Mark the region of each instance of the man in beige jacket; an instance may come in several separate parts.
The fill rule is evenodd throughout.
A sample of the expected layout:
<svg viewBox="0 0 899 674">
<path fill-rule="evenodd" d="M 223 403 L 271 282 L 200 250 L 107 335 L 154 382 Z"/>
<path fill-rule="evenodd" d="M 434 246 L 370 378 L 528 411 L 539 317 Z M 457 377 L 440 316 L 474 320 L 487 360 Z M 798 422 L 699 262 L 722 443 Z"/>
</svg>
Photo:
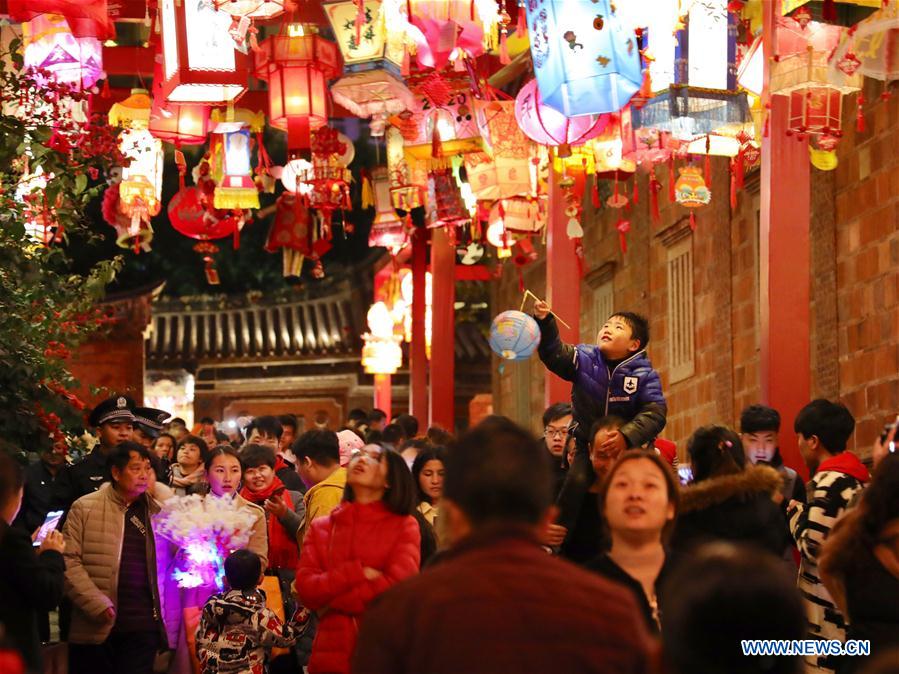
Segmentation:
<svg viewBox="0 0 899 674">
<path fill-rule="evenodd" d="M 69 674 L 99 674 L 125 672 L 132 674 L 151 674 L 157 653 L 166 650 L 177 635 L 179 610 L 176 589 L 171 579 L 172 547 L 154 535 L 150 517 L 159 511 L 159 506 L 147 493 L 152 471 L 148 449 L 133 442 L 122 442 L 108 455 L 112 482 L 103 484 L 99 490 L 78 499 L 72 506 L 64 530 L 66 545 L 65 591 L 73 606 L 69 643 Z"/>
</svg>

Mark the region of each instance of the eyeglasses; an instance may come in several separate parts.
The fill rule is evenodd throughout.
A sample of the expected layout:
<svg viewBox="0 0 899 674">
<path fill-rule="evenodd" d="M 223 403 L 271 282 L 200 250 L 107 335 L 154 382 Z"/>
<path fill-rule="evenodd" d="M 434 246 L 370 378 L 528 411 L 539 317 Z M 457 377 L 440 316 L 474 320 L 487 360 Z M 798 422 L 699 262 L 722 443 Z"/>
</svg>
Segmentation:
<svg viewBox="0 0 899 674">
<path fill-rule="evenodd" d="M 552 438 L 562 438 L 568 434 L 568 429 L 561 429 L 550 427 L 546 427 L 544 430 L 545 437 Z"/>
<path fill-rule="evenodd" d="M 350 457 L 351 461 L 355 459 L 360 458 L 376 463 L 379 463 L 384 450 L 379 445 L 371 444 L 359 449 L 352 450 Z"/>
</svg>

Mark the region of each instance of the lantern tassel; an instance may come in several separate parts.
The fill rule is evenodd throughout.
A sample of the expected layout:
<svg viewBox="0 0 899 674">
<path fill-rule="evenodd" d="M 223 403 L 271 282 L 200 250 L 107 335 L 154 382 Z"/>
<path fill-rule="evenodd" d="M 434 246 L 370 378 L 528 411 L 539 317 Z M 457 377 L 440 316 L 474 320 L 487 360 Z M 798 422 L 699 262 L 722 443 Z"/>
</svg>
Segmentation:
<svg viewBox="0 0 899 674">
<path fill-rule="evenodd" d="M 695 212 L 691 209 L 690 216 L 690 224 L 691 230 L 695 231 L 696 227 L 696 221 Z"/>
<path fill-rule="evenodd" d="M 500 29 L 500 50 L 499 59 L 501 64 L 506 65 L 510 64 L 511 61 L 508 49 L 507 38 L 508 30 L 504 27 Z"/>
<path fill-rule="evenodd" d="M 669 202 L 673 203 L 676 201 L 675 190 L 675 174 L 674 159 L 673 156 L 668 159 L 668 192 Z"/>
<path fill-rule="evenodd" d="M 366 209 L 374 206 L 374 194 L 371 180 L 367 172 L 364 172 L 362 178 L 361 208 Z"/>
<path fill-rule="evenodd" d="M 743 189 L 745 182 L 745 160 L 742 147 L 735 160 L 735 164 L 734 164 L 737 183 L 737 189 Z"/>
<path fill-rule="evenodd" d="M 837 14 L 834 0 L 824 0 L 822 8 L 822 17 L 825 22 L 833 22 L 837 20 Z"/>
<path fill-rule="evenodd" d="M 706 182 L 711 190 L 712 177 L 711 172 L 711 158 L 709 154 L 706 154 L 704 162 L 704 178 Z"/>
<path fill-rule="evenodd" d="M 239 250 L 240 244 L 240 234 L 241 228 L 239 222 L 235 224 L 233 232 L 233 247 L 234 251 Z"/>
<path fill-rule="evenodd" d="M 101 98 L 107 99 L 111 97 L 111 92 L 108 78 L 105 78 L 103 86 L 101 92 Z"/>
<path fill-rule="evenodd" d="M 401 74 L 405 77 L 409 76 L 411 69 L 411 56 L 408 47 L 404 47 L 403 57 L 401 69 Z"/>
<path fill-rule="evenodd" d="M 863 133 L 866 127 L 864 113 L 864 105 L 865 101 L 864 96 L 860 91 L 857 97 L 856 129 L 858 133 Z"/>
<path fill-rule="evenodd" d="M 521 267 L 518 267 L 517 270 L 518 274 L 519 286 L 519 292 L 525 292 L 525 288 L 523 276 L 523 272 Z"/>
<path fill-rule="evenodd" d="M 516 35 L 519 39 L 527 33 L 527 28 L 526 11 L 524 6 L 520 5 L 518 7 L 518 18 L 516 30 Z"/>
<path fill-rule="evenodd" d="M 175 149 L 174 157 L 179 177 L 179 189 L 184 191 L 185 187 L 186 161 L 183 153 L 179 149 Z"/>
<path fill-rule="evenodd" d="M 616 225 L 619 236 L 619 242 L 621 251 L 623 255 L 627 253 L 627 239 L 626 235 L 630 228 L 630 222 L 620 217 Z"/>
<path fill-rule="evenodd" d="M 435 114 L 432 131 L 431 146 L 431 154 L 432 158 L 439 158 L 441 155 L 441 140 L 438 128 L 437 117 Z"/>
</svg>

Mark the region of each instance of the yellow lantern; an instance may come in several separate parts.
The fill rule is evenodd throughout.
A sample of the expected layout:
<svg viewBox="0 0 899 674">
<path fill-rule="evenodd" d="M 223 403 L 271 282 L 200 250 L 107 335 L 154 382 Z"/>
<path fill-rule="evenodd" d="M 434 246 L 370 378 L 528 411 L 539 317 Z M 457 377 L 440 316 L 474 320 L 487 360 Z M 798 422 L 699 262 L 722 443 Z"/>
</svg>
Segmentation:
<svg viewBox="0 0 899 674">
<path fill-rule="evenodd" d="M 530 195 L 535 187 L 535 178 L 532 174 L 532 161 L 536 148 L 521 131 L 514 116 L 514 101 L 493 101 L 488 103 L 477 103 L 480 115 L 485 121 L 485 140 L 489 146 L 484 153 L 473 153 L 465 155 L 464 161 L 471 190 L 478 200 L 492 201 L 497 199 Z"/>
</svg>

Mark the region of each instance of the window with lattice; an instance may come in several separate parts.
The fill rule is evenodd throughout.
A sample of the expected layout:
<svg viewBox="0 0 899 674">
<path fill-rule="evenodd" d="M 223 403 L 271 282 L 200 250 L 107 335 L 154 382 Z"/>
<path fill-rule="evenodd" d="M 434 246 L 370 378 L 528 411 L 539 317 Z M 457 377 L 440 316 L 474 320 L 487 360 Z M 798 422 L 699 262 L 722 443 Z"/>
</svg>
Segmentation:
<svg viewBox="0 0 899 674">
<path fill-rule="evenodd" d="M 667 249 L 667 271 L 668 305 L 667 315 L 668 333 L 668 352 L 669 378 L 671 383 L 683 380 L 693 375 L 695 370 L 694 355 L 694 319 L 693 274 L 692 236 L 687 236 L 674 244 Z"/>
</svg>

